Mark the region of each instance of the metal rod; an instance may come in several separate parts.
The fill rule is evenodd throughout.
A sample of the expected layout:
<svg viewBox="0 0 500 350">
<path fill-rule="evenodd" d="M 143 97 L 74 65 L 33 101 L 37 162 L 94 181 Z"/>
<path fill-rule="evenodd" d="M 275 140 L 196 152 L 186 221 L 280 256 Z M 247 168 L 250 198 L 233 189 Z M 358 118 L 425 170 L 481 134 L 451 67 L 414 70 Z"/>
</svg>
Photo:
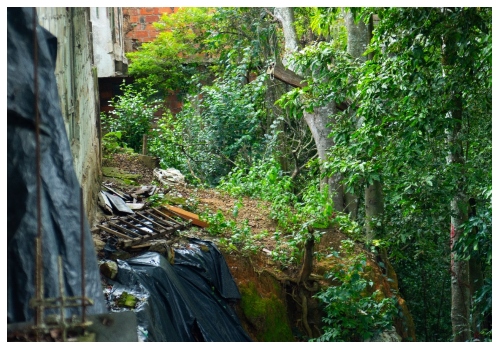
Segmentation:
<svg viewBox="0 0 500 350">
<path fill-rule="evenodd" d="M 63 331 L 62 338 L 63 336 L 63 341 L 67 341 L 67 329 L 65 320 L 64 309 L 66 305 L 65 304 L 64 288 L 63 267 L 62 259 L 61 255 L 58 256 L 58 260 L 59 274 L 58 273 L 59 281 L 60 306 L 59 304 L 60 311 L 60 324 Z"/>
<path fill-rule="evenodd" d="M 37 35 L 36 31 L 37 27 L 37 17 L 36 8 L 33 6 L 33 19 L 32 23 L 33 27 L 33 41 L 34 63 L 34 102 L 35 124 L 35 154 L 36 158 L 35 162 L 36 168 L 36 186 L 37 198 L 36 202 L 37 210 L 37 234 L 36 243 L 35 290 L 35 298 L 40 302 L 43 298 L 44 293 L 43 278 L 43 267 L 42 244 L 42 235 L 41 190 L 41 160 L 40 137 L 40 119 L 38 107 L 38 102 L 39 98 L 38 91 L 38 50 Z M 40 328 L 43 323 L 43 306 L 42 303 L 35 309 L 35 326 Z M 39 340 L 39 334 L 37 334 L 37 340 Z"/>
<path fill-rule="evenodd" d="M 84 325 L 86 322 L 86 315 L 85 292 L 86 287 L 85 274 L 85 242 L 84 219 L 84 210 L 83 191 L 80 186 L 80 220 L 81 242 L 81 297 L 82 305 L 81 303 L 82 309 L 82 324 Z"/>
</svg>

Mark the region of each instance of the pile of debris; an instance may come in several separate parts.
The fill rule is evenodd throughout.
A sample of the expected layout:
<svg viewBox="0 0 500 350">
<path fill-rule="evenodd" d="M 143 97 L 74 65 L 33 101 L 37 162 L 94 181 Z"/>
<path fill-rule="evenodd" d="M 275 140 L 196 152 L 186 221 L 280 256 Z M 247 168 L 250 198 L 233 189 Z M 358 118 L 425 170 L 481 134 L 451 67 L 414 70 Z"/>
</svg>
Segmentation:
<svg viewBox="0 0 500 350">
<path fill-rule="evenodd" d="M 112 182 L 103 183 L 99 198 L 99 205 L 107 215 L 93 230 L 97 252 L 100 259 L 99 268 L 108 309 L 111 313 L 134 312 L 137 317 L 137 337 L 139 341 L 251 341 L 243 328 L 232 306 L 241 296 L 222 255 L 213 243 L 179 234 L 193 226 L 204 228 L 209 226 L 195 214 L 175 205 L 152 206 L 151 196 L 166 198 L 167 192 L 171 203 L 183 199 L 176 194 L 174 188 L 184 183 L 184 176 L 175 169 L 154 169 L 157 185 L 120 187 Z"/>
<path fill-rule="evenodd" d="M 109 257 L 111 252 L 121 251 L 120 256 L 129 256 L 122 251 L 133 254 L 148 249 L 163 253 L 167 250 L 159 247 L 170 246 L 178 235 L 179 231 L 188 229 L 193 225 L 203 228 L 209 225 L 199 219 L 198 215 L 173 205 L 161 205 L 153 208 L 154 196 L 161 198 L 170 197 L 173 203 L 185 199 L 172 193 L 175 186 L 185 185 L 184 177 L 177 169 L 161 169 L 155 168 L 153 173 L 159 185 L 125 186 L 119 187 L 113 182 L 103 182 L 98 198 L 98 204 L 106 215 L 104 219 L 93 228 L 94 240 L 98 254 L 102 257 Z"/>
<path fill-rule="evenodd" d="M 156 186 L 142 186 L 135 191 L 129 194 L 112 187 L 112 183 L 102 183 L 103 188 L 98 195 L 98 204 L 106 214 L 114 214 L 115 212 L 118 214 L 133 214 L 133 210 L 139 210 L 144 208 L 145 204 L 144 199 L 158 193 L 160 189 Z"/>
</svg>

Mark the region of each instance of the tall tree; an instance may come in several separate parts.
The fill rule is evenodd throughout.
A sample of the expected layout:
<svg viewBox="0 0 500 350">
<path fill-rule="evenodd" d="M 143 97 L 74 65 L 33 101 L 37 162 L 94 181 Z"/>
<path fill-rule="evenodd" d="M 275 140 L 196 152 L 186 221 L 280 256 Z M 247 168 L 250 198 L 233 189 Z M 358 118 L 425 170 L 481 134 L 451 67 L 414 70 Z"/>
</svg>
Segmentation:
<svg viewBox="0 0 500 350">
<path fill-rule="evenodd" d="M 355 17 L 352 11 L 344 11 L 344 18 L 348 36 L 348 40 L 347 51 L 353 58 L 358 60 L 363 63 L 368 59 L 365 53 L 371 39 L 373 27 L 373 21 L 371 13 L 366 24 L 363 20 L 355 21 Z M 369 244 L 376 236 L 377 227 L 380 227 L 384 209 L 383 195 L 382 188 L 382 184 L 380 180 L 374 180 L 366 185 L 364 196 L 365 210 L 365 226 L 366 240 Z M 357 206 L 358 198 L 354 195 L 346 193 L 348 200 L 350 212 L 357 212 Z M 358 116 L 358 125 L 362 125 L 364 119 L 363 116 Z"/>
<path fill-rule="evenodd" d="M 384 138 L 396 143 L 403 153 L 384 142 L 384 152 L 379 154 L 379 161 L 384 159 L 389 169 L 401 169 L 412 163 L 420 168 L 420 180 L 417 186 L 427 183 L 432 188 L 434 178 L 442 183 L 443 194 L 449 204 L 448 214 L 451 219 L 451 318 L 454 341 L 470 340 L 470 289 L 468 256 L 457 256 L 456 247 L 464 233 L 464 226 L 467 222 L 468 198 L 479 194 L 476 185 L 477 171 L 486 177 L 481 181 L 483 189 L 489 178 L 488 171 L 479 170 L 473 163 L 480 160 L 472 149 L 475 137 L 488 137 L 488 123 L 483 122 L 491 113 L 489 98 L 491 90 L 488 81 L 491 28 L 491 10 L 479 8 L 446 8 L 402 9 L 380 9 L 382 14 L 376 37 L 376 63 L 367 69 L 363 76 L 364 84 L 360 98 L 363 114 L 372 125 L 371 133 L 380 133 Z M 474 123 L 485 126 L 486 133 L 473 135 Z M 436 152 L 429 153 L 430 140 L 436 140 Z M 407 174 L 399 172 L 399 183 L 408 181 Z M 422 208 L 431 207 L 432 202 L 422 203 Z M 415 186 L 410 181 L 405 190 Z M 438 177 L 428 176 L 434 172 Z"/>
<path fill-rule="evenodd" d="M 304 111 L 304 118 L 314 138 L 320 161 L 326 161 L 328 149 L 333 145 L 333 141 L 329 136 L 332 128 L 328 125 L 332 122 L 329 117 L 336 113 L 336 103 L 332 101 L 320 106 L 314 107 L 312 111 Z M 285 52 L 283 62 L 287 67 L 289 56 L 299 50 L 299 45 L 294 23 L 294 10 L 290 7 L 284 8 L 275 8 L 274 13 L 275 17 L 279 20 L 282 25 L 285 42 Z M 345 207 L 344 202 L 344 194 L 343 187 L 341 183 L 342 177 L 339 173 L 324 178 L 322 184 L 328 187 L 329 192 L 332 197 L 334 205 L 334 209 L 339 212 L 343 211 Z M 300 76 L 303 72 L 297 71 L 296 67 L 289 65 L 289 69 Z"/>
<path fill-rule="evenodd" d="M 452 86 L 450 93 L 450 109 L 446 114 L 446 118 L 452 121 L 448 136 L 448 143 L 449 153 L 447 159 L 449 164 L 457 169 L 458 175 L 456 182 L 455 190 L 450 203 L 451 213 L 450 243 L 452 248 L 451 259 L 451 317 L 454 341 L 468 341 L 471 337 L 470 314 L 471 299 L 469 275 L 469 261 L 464 259 L 457 259 L 453 248 L 463 235 L 463 226 L 468 219 L 468 199 L 465 192 L 466 184 L 464 161 L 463 133 L 464 127 L 462 92 L 458 86 Z M 442 35 L 442 54 L 443 76 L 446 80 L 452 74 L 453 66 L 457 59 L 457 36 L 448 30 Z M 442 8 L 441 12 L 446 13 L 447 9 Z"/>
</svg>

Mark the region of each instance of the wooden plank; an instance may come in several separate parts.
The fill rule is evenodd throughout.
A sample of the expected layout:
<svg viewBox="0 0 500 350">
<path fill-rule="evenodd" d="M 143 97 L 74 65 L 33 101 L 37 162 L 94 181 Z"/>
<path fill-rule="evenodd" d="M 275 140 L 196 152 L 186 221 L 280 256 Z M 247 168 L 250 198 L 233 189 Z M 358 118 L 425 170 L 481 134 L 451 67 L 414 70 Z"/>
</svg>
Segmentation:
<svg viewBox="0 0 500 350">
<path fill-rule="evenodd" d="M 127 236 L 116 231 L 101 225 L 96 225 L 96 226 L 105 231 L 118 237 L 124 239 L 119 241 L 119 244 L 124 248 L 129 248 L 133 245 L 136 246 L 155 238 L 155 236 L 148 235 L 141 238 L 129 239 L 131 238 Z"/>
<path fill-rule="evenodd" d="M 148 248 L 153 244 L 150 242 L 149 243 L 139 244 L 141 245 L 136 245 L 129 247 L 132 249 L 139 249 Z"/>
<path fill-rule="evenodd" d="M 303 82 L 304 78 L 298 75 L 294 72 L 283 66 L 279 60 L 272 69 L 272 73 L 267 73 L 272 75 L 273 77 L 294 87 L 298 87 L 302 88 L 307 86 L 307 82 Z"/>
<path fill-rule="evenodd" d="M 124 200 L 132 200 L 132 197 L 120 191 L 114 189 L 103 184 L 100 185 L 102 186 L 119 197 Z"/>
<path fill-rule="evenodd" d="M 162 233 L 152 226 L 148 224 L 146 224 L 141 221 L 133 216 L 128 216 L 127 218 L 132 220 L 140 224 L 141 225 L 146 227 L 150 229 L 155 232 L 154 235 L 157 233 Z"/>
<path fill-rule="evenodd" d="M 154 218 L 155 221 L 160 223 L 161 224 L 168 230 L 174 230 L 175 227 L 180 225 L 174 224 L 176 223 L 169 222 L 156 215 L 151 212 L 153 211 L 146 211 L 147 214 Z"/>
<path fill-rule="evenodd" d="M 120 243 L 122 243 L 124 247 L 130 246 L 132 243 L 137 244 L 139 243 L 140 239 L 136 239 L 134 240 L 130 238 L 130 237 L 126 235 L 116 231 L 104 226 L 100 225 L 96 225 L 96 226 L 104 231 L 116 236 L 117 237 L 124 239 L 125 240 Z"/>
<path fill-rule="evenodd" d="M 112 194 L 106 193 L 106 195 L 112 204 L 116 209 L 118 212 L 126 214 L 134 214 L 134 213 L 126 204 L 120 197 Z"/>
<path fill-rule="evenodd" d="M 303 77 L 299 75 L 285 67 L 283 65 L 280 61 L 277 61 L 275 65 L 268 68 L 267 74 L 269 74 L 273 77 L 281 81 L 294 87 L 302 88 L 307 86 L 307 83 Z M 344 101 L 340 103 L 336 103 L 336 108 L 341 111 L 346 110 L 350 105 L 352 101 Z"/>
<path fill-rule="evenodd" d="M 173 220 L 174 220 L 174 216 L 179 219 L 183 219 L 180 221 L 175 220 L 177 221 L 175 222 L 185 222 L 187 223 L 183 223 L 183 226 L 189 225 L 192 223 L 180 215 L 169 209 L 165 207 L 161 207 L 161 208 L 163 211 L 162 213 L 167 216 L 168 216 Z"/>
<path fill-rule="evenodd" d="M 150 232 L 145 230 L 142 228 L 138 227 L 135 225 L 121 218 L 118 218 L 116 219 L 124 224 L 134 227 L 134 228 L 143 232 L 144 232 L 145 236 L 142 237 L 153 235 L 154 235 L 154 232 Z"/>
<path fill-rule="evenodd" d="M 161 224 L 150 218 L 140 213 L 136 213 L 137 216 L 141 217 L 146 220 L 150 221 L 153 225 L 154 227 L 155 225 L 158 226 L 160 228 L 159 231 L 159 233 L 164 233 L 166 229 L 167 228 L 161 225 Z"/>
<path fill-rule="evenodd" d="M 150 216 L 154 219 L 154 222 L 164 229 L 167 233 L 174 231 L 174 225 L 165 221 L 159 217 L 154 215 L 149 212 L 143 212 L 146 214 Z"/>
<path fill-rule="evenodd" d="M 169 220 L 171 220 L 181 227 L 184 227 L 184 224 L 176 220 L 170 216 L 163 212 L 155 208 L 151 208 L 154 212 Z M 175 228 L 177 228 L 176 226 Z"/>
<path fill-rule="evenodd" d="M 183 218 L 187 220 L 189 220 L 195 225 L 203 228 L 208 227 L 208 223 L 199 219 L 199 216 L 195 214 L 180 208 L 174 206 L 168 205 L 166 205 L 162 207 L 164 207 L 169 210 L 173 212 Z"/>
<path fill-rule="evenodd" d="M 118 225 L 112 222 L 108 221 L 108 224 L 113 227 L 119 230 L 121 230 L 125 232 L 126 233 L 133 235 L 134 237 L 138 237 L 140 238 L 145 237 L 133 231 Z"/>
</svg>

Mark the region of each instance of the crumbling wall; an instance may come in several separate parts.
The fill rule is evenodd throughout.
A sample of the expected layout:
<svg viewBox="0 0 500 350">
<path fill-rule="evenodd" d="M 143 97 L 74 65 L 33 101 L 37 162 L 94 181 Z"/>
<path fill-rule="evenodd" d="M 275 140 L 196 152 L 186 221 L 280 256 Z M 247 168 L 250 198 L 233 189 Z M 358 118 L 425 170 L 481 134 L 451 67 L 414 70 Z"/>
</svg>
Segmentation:
<svg viewBox="0 0 500 350">
<path fill-rule="evenodd" d="M 106 77 L 124 76 L 127 72 L 128 61 L 124 53 L 124 41 L 122 8 L 116 7 L 91 7 L 90 12 L 93 29 L 93 37 L 94 59 L 97 67 L 99 78 Z"/>
<path fill-rule="evenodd" d="M 89 8 L 63 7 L 44 8 L 37 8 L 39 23 L 50 32 L 57 37 L 58 42 L 56 68 L 55 72 L 62 112 L 68 137 L 71 147 L 76 175 L 83 189 L 83 193 L 85 209 L 88 219 L 92 223 L 99 187 L 101 174 L 100 165 L 100 128 L 99 105 L 97 71 L 94 65 L 92 31 Z"/>
</svg>

